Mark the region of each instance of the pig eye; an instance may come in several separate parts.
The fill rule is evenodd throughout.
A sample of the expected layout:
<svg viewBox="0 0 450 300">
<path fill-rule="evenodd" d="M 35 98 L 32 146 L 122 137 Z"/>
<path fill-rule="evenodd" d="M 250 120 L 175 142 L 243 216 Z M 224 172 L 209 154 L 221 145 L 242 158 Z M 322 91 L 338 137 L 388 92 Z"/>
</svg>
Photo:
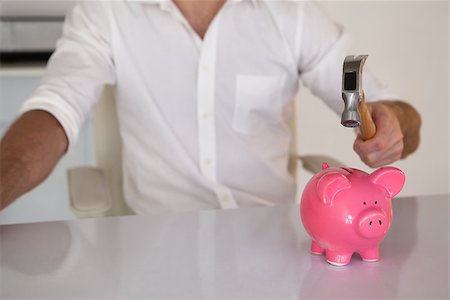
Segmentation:
<svg viewBox="0 0 450 300">
<path fill-rule="evenodd" d="M 364 205 L 368 204 L 364 201 L 363 204 Z"/>
<path fill-rule="evenodd" d="M 377 204 L 377 201 L 375 201 L 374 204 Z"/>
</svg>

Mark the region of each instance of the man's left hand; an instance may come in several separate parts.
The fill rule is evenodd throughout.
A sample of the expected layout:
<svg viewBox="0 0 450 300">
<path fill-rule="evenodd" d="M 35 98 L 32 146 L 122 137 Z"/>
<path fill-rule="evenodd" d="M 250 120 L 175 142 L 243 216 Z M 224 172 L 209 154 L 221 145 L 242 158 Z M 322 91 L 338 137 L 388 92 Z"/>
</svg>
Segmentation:
<svg viewBox="0 0 450 300">
<path fill-rule="evenodd" d="M 375 136 L 369 140 L 363 141 L 359 135 L 358 136 L 355 141 L 353 147 L 355 151 L 360 157 L 363 162 L 370 167 L 375 168 L 393 163 L 401 158 L 404 148 L 404 137 L 399 119 L 392 109 L 387 105 L 382 102 L 376 102 L 372 103 L 366 103 L 371 114 L 377 130 Z"/>
</svg>

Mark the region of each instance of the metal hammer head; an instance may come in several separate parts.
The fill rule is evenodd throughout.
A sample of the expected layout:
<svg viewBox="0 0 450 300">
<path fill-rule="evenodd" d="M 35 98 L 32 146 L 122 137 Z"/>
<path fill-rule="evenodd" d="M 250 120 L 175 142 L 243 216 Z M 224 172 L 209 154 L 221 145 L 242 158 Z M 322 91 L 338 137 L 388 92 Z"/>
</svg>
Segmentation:
<svg viewBox="0 0 450 300">
<path fill-rule="evenodd" d="M 342 88 L 342 95 L 345 105 L 341 120 L 341 124 L 346 127 L 359 127 L 360 123 L 360 117 L 358 111 L 359 104 L 363 96 L 362 81 L 362 72 L 363 66 L 368 56 L 369 55 L 361 55 L 359 56 L 347 56 L 344 61 L 343 65 Z"/>
</svg>

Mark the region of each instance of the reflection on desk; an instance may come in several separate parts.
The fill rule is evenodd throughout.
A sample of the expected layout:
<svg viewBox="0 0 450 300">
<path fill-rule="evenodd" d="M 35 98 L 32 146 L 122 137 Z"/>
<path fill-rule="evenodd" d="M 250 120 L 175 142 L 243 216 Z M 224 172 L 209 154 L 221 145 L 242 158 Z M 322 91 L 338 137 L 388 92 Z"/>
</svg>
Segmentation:
<svg viewBox="0 0 450 300">
<path fill-rule="evenodd" d="M 355 256 L 347 267 L 337 267 L 327 264 L 323 256 L 309 255 L 310 241 L 301 224 L 298 205 L 238 209 L 222 211 L 205 211 L 188 213 L 135 216 L 15 225 L 0 226 L 1 250 L 1 299 L 34 297 L 41 298 L 88 298 L 127 299 L 131 298 L 176 299 L 254 299 L 355 298 L 397 298 L 448 299 L 449 228 L 448 215 L 449 195 L 393 199 L 394 218 L 391 230 L 380 248 L 381 260 L 375 263 L 365 263 Z"/>
</svg>

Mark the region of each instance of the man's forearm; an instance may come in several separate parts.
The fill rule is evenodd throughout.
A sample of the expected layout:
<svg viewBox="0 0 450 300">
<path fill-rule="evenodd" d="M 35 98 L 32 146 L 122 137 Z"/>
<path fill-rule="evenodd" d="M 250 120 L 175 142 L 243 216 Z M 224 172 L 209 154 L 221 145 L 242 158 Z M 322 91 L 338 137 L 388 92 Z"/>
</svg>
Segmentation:
<svg viewBox="0 0 450 300">
<path fill-rule="evenodd" d="M 415 151 L 418 147 L 420 142 L 420 136 L 421 118 L 418 112 L 409 104 L 402 101 L 380 101 L 380 103 L 387 106 L 397 117 L 400 123 L 400 126 L 404 137 L 403 140 L 404 146 L 402 154 L 402 158 L 404 158 Z"/>
<path fill-rule="evenodd" d="M 63 129 L 59 122 L 50 114 L 44 111 L 36 110 L 23 114 L 10 128 L 0 142 L 0 211 L 7 206 L 20 196 L 30 190 L 44 180 L 49 174 L 66 150 L 68 143 L 67 138 Z"/>
</svg>

